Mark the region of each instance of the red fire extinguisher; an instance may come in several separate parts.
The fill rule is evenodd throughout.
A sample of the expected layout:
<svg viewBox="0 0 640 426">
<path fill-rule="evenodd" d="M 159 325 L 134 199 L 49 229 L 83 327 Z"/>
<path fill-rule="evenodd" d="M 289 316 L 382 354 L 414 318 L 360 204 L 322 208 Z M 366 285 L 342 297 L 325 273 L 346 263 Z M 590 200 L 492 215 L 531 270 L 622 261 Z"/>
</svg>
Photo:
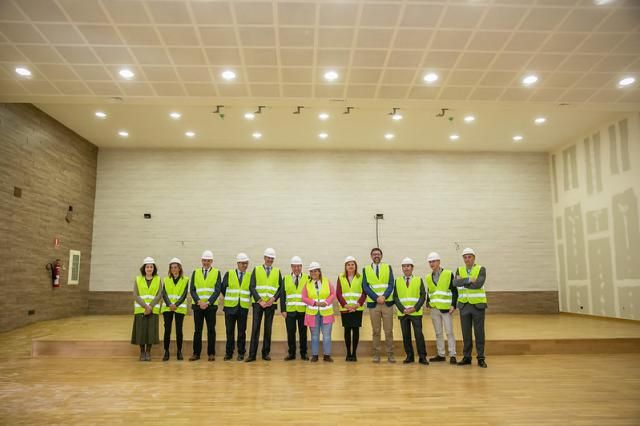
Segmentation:
<svg viewBox="0 0 640 426">
<path fill-rule="evenodd" d="M 50 270 L 51 274 L 52 286 L 55 288 L 60 287 L 60 280 L 61 268 L 60 259 L 55 259 L 55 263 L 51 264 L 51 263 L 47 265 L 47 269 Z"/>
</svg>

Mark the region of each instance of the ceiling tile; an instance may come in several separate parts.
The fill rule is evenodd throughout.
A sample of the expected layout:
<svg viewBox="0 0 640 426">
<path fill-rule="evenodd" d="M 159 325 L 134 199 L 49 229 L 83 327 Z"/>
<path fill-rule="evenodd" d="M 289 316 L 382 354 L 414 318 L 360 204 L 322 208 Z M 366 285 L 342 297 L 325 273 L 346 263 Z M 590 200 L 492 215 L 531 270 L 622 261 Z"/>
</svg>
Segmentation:
<svg viewBox="0 0 640 426">
<path fill-rule="evenodd" d="M 155 23 L 160 24 L 192 24 L 191 20 L 190 20 L 187 8 L 187 3 L 178 1 L 149 1 L 147 3 L 149 11 Z"/>
<path fill-rule="evenodd" d="M 277 61 L 276 56 L 275 49 L 267 49 L 249 48 L 244 49 L 245 62 L 247 65 L 266 66 L 272 66 L 277 65 Z"/>
<path fill-rule="evenodd" d="M 523 8 L 503 7 L 491 7 L 480 24 L 480 28 L 492 30 L 509 30 L 513 29 L 518 25 L 527 10 Z"/>
<path fill-rule="evenodd" d="M 599 55 L 591 58 L 595 61 L 597 59 L 601 61 L 594 66 L 593 71 L 600 71 L 604 72 L 608 71 L 615 72 L 619 72 L 624 69 L 629 65 L 633 63 L 638 57 L 634 55 L 610 55 L 603 58 Z"/>
<path fill-rule="evenodd" d="M 46 45 L 22 45 L 18 47 L 20 51 L 31 61 L 35 63 L 59 63 L 64 62 L 60 55 L 52 48 Z"/>
<path fill-rule="evenodd" d="M 78 28 L 89 44 L 108 45 L 120 45 L 123 43 L 113 27 L 108 25 L 79 25 Z"/>
<path fill-rule="evenodd" d="M 346 3 L 332 3 L 324 2 L 319 5 L 319 25 L 340 26 L 354 26 L 356 22 L 357 9 L 357 5 Z"/>
<path fill-rule="evenodd" d="M 502 53 L 497 56 L 495 60 L 491 66 L 491 69 L 496 70 L 520 70 L 527 62 L 531 58 L 531 54 L 519 53 Z"/>
<path fill-rule="evenodd" d="M 475 28 L 487 8 L 477 6 L 465 5 L 463 6 L 449 6 L 446 11 L 440 23 L 440 28 Z"/>
<path fill-rule="evenodd" d="M 315 85 L 315 96 L 318 98 L 342 98 L 344 91 L 344 85 L 337 85 L 331 84 L 333 85 Z"/>
<path fill-rule="evenodd" d="M 143 66 L 142 69 L 144 73 L 149 81 L 155 81 L 174 82 L 178 80 L 177 75 L 173 67 L 149 66 Z"/>
<path fill-rule="evenodd" d="M 11 45 L 0 45 L 0 62 L 21 62 L 25 60 L 25 57 L 27 57 L 33 62 L 37 62 L 24 52 L 23 53 Z M 35 47 L 30 45 L 20 46 L 23 47 Z M 42 46 L 51 51 L 53 50 L 46 46 Z M 42 47 L 40 46 L 34 46 L 37 47 Z"/>
<path fill-rule="evenodd" d="M 314 47 L 314 32 L 312 28 L 279 28 L 279 46 L 300 47 Z"/>
<path fill-rule="evenodd" d="M 8 95 L 17 95 L 26 94 L 27 90 L 21 85 L 17 81 L 7 80 L 0 80 L 0 93 Z"/>
<path fill-rule="evenodd" d="M 101 2 L 115 24 L 146 24 L 151 22 L 142 2 L 135 2 L 128 0 L 110 0 Z"/>
<path fill-rule="evenodd" d="M 477 71 L 463 71 L 455 71 L 451 72 L 447 81 L 447 84 L 450 84 L 454 86 L 460 86 L 475 85 L 479 80 L 482 76 L 482 73 L 478 73 Z"/>
<path fill-rule="evenodd" d="M 387 99 L 405 99 L 408 91 L 410 90 L 410 86 L 381 86 L 378 92 L 378 98 Z"/>
<path fill-rule="evenodd" d="M 456 68 L 463 69 L 485 69 L 491 63 L 495 56 L 495 54 L 491 53 L 469 52 L 463 53 L 456 66 Z"/>
<path fill-rule="evenodd" d="M 245 3 L 233 3 L 236 13 L 236 20 L 240 25 L 265 24 L 273 25 L 273 12 L 271 2 L 266 3 L 250 2 Z"/>
<path fill-rule="evenodd" d="M 88 47 L 80 46 L 57 46 L 56 49 L 61 56 L 68 62 L 72 64 L 93 64 L 100 63 L 98 59 L 91 51 Z"/>
<path fill-rule="evenodd" d="M 614 87 L 616 83 L 614 79 L 617 75 L 614 73 L 587 73 L 575 83 L 574 88 L 602 88 L 607 86 Z"/>
<path fill-rule="evenodd" d="M 74 65 L 73 69 L 79 76 L 81 79 L 90 81 L 93 80 L 102 80 L 104 81 L 113 79 L 111 76 L 103 66 L 93 65 Z"/>
<path fill-rule="evenodd" d="M 593 91 L 588 89 L 570 89 L 559 99 L 563 102 L 583 102 L 587 100 L 593 93 Z"/>
<path fill-rule="evenodd" d="M 397 48 L 416 49 L 422 49 L 426 48 L 431 38 L 432 32 L 431 30 L 415 29 L 399 29 L 396 34 L 395 41 L 394 39 L 393 47 Z"/>
<path fill-rule="evenodd" d="M 387 66 L 393 68 L 411 68 L 418 67 L 422 59 L 422 51 L 391 51 L 387 62 Z"/>
<path fill-rule="evenodd" d="M 488 101 L 494 101 L 498 99 L 501 95 L 504 90 L 503 88 L 490 88 L 480 87 L 473 90 L 473 91 L 469 96 L 469 100 Z"/>
<path fill-rule="evenodd" d="M 400 23 L 401 27 L 435 27 L 444 8 L 439 5 L 407 5 Z"/>
<path fill-rule="evenodd" d="M 72 20 L 85 23 L 108 23 L 108 19 L 97 0 L 58 0 L 59 4 L 63 7 Z"/>
<path fill-rule="evenodd" d="M 547 88 L 556 87 L 563 88 L 567 88 L 571 86 L 581 77 L 582 73 L 574 73 L 556 72 L 551 74 L 541 81 L 541 86 Z"/>
<path fill-rule="evenodd" d="M 49 80 L 78 80 L 78 78 L 71 68 L 67 65 L 55 64 L 41 64 L 36 67 L 44 77 Z"/>
<path fill-rule="evenodd" d="M 375 96 L 376 88 L 375 86 L 359 85 L 350 85 L 347 90 L 347 98 L 372 98 Z"/>
<path fill-rule="evenodd" d="M 499 99 L 502 101 L 507 101 L 511 102 L 518 101 L 525 101 L 532 95 L 532 91 L 530 89 L 520 88 L 507 88 L 502 94 Z"/>
<path fill-rule="evenodd" d="M 127 48 L 121 47 L 111 47 L 97 46 L 93 48 L 95 54 L 99 57 L 104 64 L 130 64 L 134 61 Z"/>
<path fill-rule="evenodd" d="M 600 55 L 586 55 L 574 54 L 567 57 L 563 63 L 559 65 L 558 70 L 561 71 L 587 71 L 600 61 L 601 57 Z"/>
<path fill-rule="evenodd" d="M 448 100 L 466 100 L 472 89 L 471 87 L 461 87 L 449 86 L 443 88 L 439 95 L 439 99 Z"/>
<path fill-rule="evenodd" d="M 465 47 L 472 33 L 471 31 L 451 30 L 443 30 L 435 32 L 430 48 L 432 50 L 463 50 Z"/>
<path fill-rule="evenodd" d="M 207 97 L 205 96 L 213 97 L 217 95 L 215 88 L 212 84 L 202 83 L 185 83 L 184 86 L 188 96 L 199 97 Z"/>
<path fill-rule="evenodd" d="M 141 82 L 121 82 L 120 87 L 123 93 L 127 96 L 155 96 L 152 87 L 149 83 Z"/>
<path fill-rule="evenodd" d="M 364 48 L 385 48 L 389 47 L 391 40 L 392 34 L 393 34 L 392 30 L 372 29 L 362 29 L 358 32 L 357 39 L 357 47 Z"/>
<path fill-rule="evenodd" d="M 349 64 L 350 52 L 349 50 L 318 50 L 317 55 L 317 65 L 320 66 L 334 67 L 335 66 L 346 66 Z"/>
<path fill-rule="evenodd" d="M 52 83 L 62 94 L 67 95 L 74 96 L 91 95 L 91 91 L 87 87 L 85 84 L 79 81 L 53 81 Z"/>
<path fill-rule="evenodd" d="M 613 103 L 618 102 L 620 98 L 624 93 L 618 89 L 603 89 L 598 91 L 589 98 L 589 102 Z"/>
<path fill-rule="evenodd" d="M 381 84 L 404 84 L 408 85 L 413 83 L 416 72 L 413 70 L 390 69 L 387 68 L 385 72 Z"/>
<path fill-rule="evenodd" d="M 165 49 L 164 48 L 144 47 L 138 47 L 136 48 L 131 48 L 131 50 L 136 59 L 139 64 L 148 65 L 170 65 L 171 61 Z"/>
<path fill-rule="evenodd" d="M 15 43 L 43 43 L 45 41 L 36 30 L 33 25 L 26 23 L 10 23 L 4 22 L 0 24 L 0 32 L 10 40 Z"/>
<path fill-rule="evenodd" d="M 152 86 L 158 96 L 185 96 L 185 92 L 181 85 L 176 83 L 153 83 Z"/>
<path fill-rule="evenodd" d="M 387 54 L 387 51 L 383 50 L 356 50 L 354 53 L 352 64 L 357 67 L 380 67 L 384 65 Z"/>
<path fill-rule="evenodd" d="M 202 49 L 198 48 L 167 48 L 169 54 L 173 61 L 177 65 L 206 65 L 206 61 L 202 52 Z"/>
<path fill-rule="evenodd" d="M 311 26 L 315 24 L 315 4 L 311 3 L 297 3 L 290 2 L 286 3 L 278 3 L 278 23 L 281 25 L 288 25 Z"/>
<path fill-rule="evenodd" d="M 566 59 L 566 55 L 556 54 L 537 54 L 531 58 L 530 62 L 527 64 L 527 68 L 532 71 L 553 71 Z"/>
<path fill-rule="evenodd" d="M 194 28 L 185 26 L 158 26 L 157 28 L 160 35 L 166 45 L 183 46 L 195 46 L 200 45 L 196 34 Z"/>
<path fill-rule="evenodd" d="M 282 68 L 281 71 L 282 79 L 283 83 L 310 83 L 312 80 L 312 69 L 308 68 Z"/>
<path fill-rule="evenodd" d="M 227 25 L 233 21 L 231 13 L 229 2 L 191 2 L 190 5 L 192 9 L 195 21 L 199 24 L 205 25 L 209 24 L 222 25 Z"/>
<path fill-rule="evenodd" d="M 547 34 L 543 33 L 527 32 L 523 32 L 519 33 L 514 33 L 511 39 L 507 44 L 504 49 L 506 51 L 510 51 L 533 52 L 537 51 L 540 46 L 547 38 Z"/>
<path fill-rule="evenodd" d="M 364 4 L 360 21 L 360 26 L 375 27 L 395 27 L 401 9 L 399 4 Z"/>
<path fill-rule="evenodd" d="M 498 71 L 493 71 L 491 72 L 487 72 L 484 76 L 480 81 L 479 85 L 484 86 L 494 86 L 505 87 L 510 85 L 514 78 L 518 75 L 516 72 Z"/>
<path fill-rule="evenodd" d="M 615 53 L 630 54 L 640 54 L 640 33 L 635 33 L 627 36 L 628 37 L 615 48 Z"/>
<path fill-rule="evenodd" d="M 478 31 L 471 40 L 468 47 L 469 50 L 484 51 L 494 51 L 502 49 L 510 36 L 510 32 L 484 31 Z"/>
<path fill-rule="evenodd" d="M 279 75 L 278 68 L 273 67 L 271 68 L 248 68 L 247 71 L 248 83 L 265 83 L 269 82 L 274 83 L 279 83 Z"/>
<path fill-rule="evenodd" d="M 122 93 L 118 85 L 112 82 L 87 82 L 87 85 L 92 92 L 96 95 L 101 96 L 121 96 Z"/>
<path fill-rule="evenodd" d="M 529 100 L 533 102 L 553 102 L 557 101 L 564 91 L 563 89 L 550 89 L 540 88 L 535 90 Z"/>
<path fill-rule="evenodd" d="M 153 27 L 135 26 L 122 26 L 118 28 L 126 43 L 130 45 L 141 45 L 150 46 L 159 45 L 162 43 Z"/>
<path fill-rule="evenodd" d="M 60 94 L 57 88 L 50 83 L 50 82 L 38 80 L 24 80 L 20 82 L 27 90 L 29 92 L 34 95 L 56 95 Z"/>
<path fill-rule="evenodd" d="M 570 9 L 554 8 L 531 8 L 529 13 L 521 24 L 520 29 L 527 31 L 546 31 L 553 30 L 562 20 L 568 13 Z"/>
<path fill-rule="evenodd" d="M 209 69 L 208 67 L 176 67 L 175 70 L 178 75 L 179 79 L 185 82 L 210 82 L 212 81 Z"/>
<path fill-rule="evenodd" d="M 597 31 L 618 32 L 630 32 L 638 29 L 640 25 L 640 9 L 635 9 L 631 10 L 628 9 L 615 11 L 607 18 L 606 18 Z"/>
<path fill-rule="evenodd" d="M 313 66 L 313 50 L 309 49 L 284 49 L 280 49 L 280 60 L 282 65 L 287 66 Z"/>
<path fill-rule="evenodd" d="M 460 52 L 439 51 L 435 51 L 428 54 L 423 62 L 422 66 L 429 69 L 434 68 L 449 68 L 453 67 L 457 60 L 460 55 Z"/>
<path fill-rule="evenodd" d="M 262 27 L 240 27 L 238 31 L 241 43 L 245 46 L 275 46 L 275 33 L 273 28 L 269 27 L 266 28 Z"/>
<path fill-rule="evenodd" d="M 408 98 L 415 99 L 436 99 L 438 95 L 440 88 L 431 86 L 428 87 L 424 86 L 415 86 L 411 88 L 408 94 Z"/>
<path fill-rule="evenodd" d="M 577 49 L 577 52 L 590 53 L 607 53 L 611 51 L 612 47 L 622 40 L 622 38 L 625 36 L 621 34 L 593 34 L 587 38 L 583 44 Z"/>
<path fill-rule="evenodd" d="M 294 97 L 307 98 L 311 97 L 312 93 L 311 86 L 305 85 L 283 85 L 283 97 Z"/>
<path fill-rule="evenodd" d="M 349 83 L 364 84 L 377 84 L 380 79 L 381 73 L 381 69 L 352 68 L 349 78 Z"/>
<path fill-rule="evenodd" d="M 53 0 L 19 0 L 17 3 L 22 11 L 33 21 L 50 22 L 66 22 L 67 20 L 63 12 L 56 4 Z M 13 14 L 2 18 L 9 20 L 21 20 L 21 16 Z M 9 8 L 13 9 L 13 5 L 8 1 L 3 1 L 2 8 Z"/>
<path fill-rule="evenodd" d="M 552 35 L 542 47 L 540 51 L 547 52 L 569 52 L 575 49 L 579 44 L 583 42 L 586 37 L 586 34 L 572 33 L 557 33 Z"/>
<path fill-rule="evenodd" d="M 340 47 L 349 48 L 351 47 L 354 35 L 354 30 L 350 28 L 320 28 L 318 31 L 318 46 L 322 48 L 325 47 Z"/>
<path fill-rule="evenodd" d="M 38 24 L 37 26 L 50 43 L 57 44 L 84 44 L 84 41 L 79 32 L 74 27 L 67 24 Z"/>
<path fill-rule="evenodd" d="M 200 27 L 198 28 L 201 38 L 203 44 L 209 46 L 235 46 L 238 44 L 234 29 L 230 27 Z"/>
<path fill-rule="evenodd" d="M 279 97 L 280 95 L 279 90 L 279 86 L 270 84 L 255 84 L 251 86 L 251 91 L 253 96 L 262 97 Z"/>
<path fill-rule="evenodd" d="M 564 22 L 558 27 L 557 31 L 590 31 L 597 27 L 603 20 L 609 12 L 605 9 L 592 8 L 588 9 L 577 9 L 572 10 Z"/>
</svg>

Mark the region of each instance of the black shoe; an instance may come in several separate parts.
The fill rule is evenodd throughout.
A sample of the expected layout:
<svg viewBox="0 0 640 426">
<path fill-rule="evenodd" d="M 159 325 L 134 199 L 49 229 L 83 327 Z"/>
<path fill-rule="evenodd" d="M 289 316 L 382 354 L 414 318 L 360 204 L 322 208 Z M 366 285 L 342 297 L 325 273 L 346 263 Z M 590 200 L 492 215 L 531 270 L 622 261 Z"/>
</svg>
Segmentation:
<svg viewBox="0 0 640 426">
<path fill-rule="evenodd" d="M 144 352 L 140 352 L 139 361 L 146 361 L 146 353 Z"/>
<path fill-rule="evenodd" d="M 165 350 L 164 353 L 162 360 L 163 361 L 168 361 L 170 357 L 170 355 L 169 351 Z"/>
<path fill-rule="evenodd" d="M 215 361 L 215 355 L 208 355 L 208 361 L 211 362 Z"/>
<path fill-rule="evenodd" d="M 458 366 L 471 365 L 471 359 L 469 358 L 464 358 L 459 362 L 457 364 Z"/>
<path fill-rule="evenodd" d="M 268 355 L 263 355 L 262 358 L 264 361 L 271 361 L 271 359 L 270 355 L 266 354 Z"/>
<path fill-rule="evenodd" d="M 196 354 L 192 355 L 189 359 L 189 361 L 196 361 L 200 359 L 200 355 L 194 355 Z"/>
<path fill-rule="evenodd" d="M 426 357 L 421 357 L 423 358 L 419 358 L 419 363 L 425 365 L 429 365 L 429 362 Z"/>
<path fill-rule="evenodd" d="M 482 368 L 487 368 L 487 365 L 484 359 L 479 359 L 478 362 L 478 366 Z"/>
<path fill-rule="evenodd" d="M 352 359 L 351 355 L 346 355 L 345 360 L 347 362 L 351 362 L 352 360 Z"/>
<path fill-rule="evenodd" d="M 244 361 L 248 363 L 249 362 L 254 362 L 256 361 L 256 357 L 254 356 L 250 356 Z"/>
<path fill-rule="evenodd" d="M 305 354 L 303 355 L 301 355 L 301 360 L 306 361 L 310 360 L 309 359 L 309 357 Z"/>
<path fill-rule="evenodd" d="M 415 361 L 413 357 L 408 357 L 403 361 L 403 365 L 404 364 L 414 363 Z"/>
<path fill-rule="evenodd" d="M 237 357 L 237 361 L 243 361 L 244 359 L 244 355 L 239 354 Z"/>
<path fill-rule="evenodd" d="M 178 351 L 177 356 L 177 360 L 183 360 L 183 355 L 181 351 Z"/>
<path fill-rule="evenodd" d="M 225 355 L 223 359 L 223 361 L 228 361 L 232 359 L 232 355 Z"/>
<path fill-rule="evenodd" d="M 352 362 L 357 362 L 357 357 L 354 353 L 354 355 L 352 355 Z"/>
<path fill-rule="evenodd" d="M 455 365 L 457 364 L 457 360 L 455 356 L 451 356 L 450 359 L 450 364 Z"/>
<path fill-rule="evenodd" d="M 333 358 L 329 355 L 324 355 L 323 357 L 323 361 L 328 362 L 334 362 Z"/>
<path fill-rule="evenodd" d="M 289 355 L 283 359 L 285 360 L 283 361 L 290 361 L 295 360 L 295 355 Z"/>
<path fill-rule="evenodd" d="M 447 359 L 443 356 L 437 355 L 437 356 L 430 358 L 429 359 L 430 362 L 442 362 L 446 360 Z"/>
<path fill-rule="evenodd" d="M 318 355 L 313 355 L 311 358 L 310 362 L 318 362 Z"/>
</svg>

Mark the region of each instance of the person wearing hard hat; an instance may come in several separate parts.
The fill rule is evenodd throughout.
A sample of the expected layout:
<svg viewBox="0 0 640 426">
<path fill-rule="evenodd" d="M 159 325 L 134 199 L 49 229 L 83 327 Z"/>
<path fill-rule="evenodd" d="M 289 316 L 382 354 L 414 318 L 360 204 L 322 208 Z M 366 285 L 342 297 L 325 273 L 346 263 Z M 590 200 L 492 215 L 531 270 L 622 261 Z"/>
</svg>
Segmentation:
<svg viewBox="0 0 640 426">
<path fill-rule="evenodd" d="M 477 360 L 478 364 L 482 369 L 487 367 L 484 354 L 485 340 L 484 322 L 487 305 L 487 298 L 484 286 L 486 279 L 486 268 L 475 263 L 476 256 L 474 250 L 466 247 L 463 251 L 464 266 L 457 268 L 454 284 L 459 290 L 457 302 L 460 315 L 463 338 L 463 358 L 457 365 L 470 365 L 472 357 L 473 337 L 475 333 Z"/>
<path fill-rule="evenodd" d="M 160 302 L 162 298 L 162 283 L 157 273 L 157 268 L 153 257 L 146 257 L 140 269 L 140 275 L 136 277 L 133 288 L 134 302 L 134 320 L 132 332 L 131 343 L 140 346 L 140 361 L 151 361 L 151 348 L 153 344 L 159 343 L 159 322 Z"/>
<path fill-rule="evenodd" d="M 263 254 L 264 264 L 255 267 L 252 271 L 250 285 L 250 291 L 253 301 L 253 314 L 249 356 L 245 362 L 252 362 L 256 360 L 262 319 L 264 316 L 264 329 L 262 351 L 262 359 L 266 361 L 271 361 L 270 353 L 272 326 L 274 314 L 277 307 L 276 302 L 280 296 L 282 291 L 282 277 L 279 268 L 273 266 L 276 256 L 274 248 L 267 248 Z"/>
<path fill-rule="evenodd" d="M 357 262 L 353 256 L 346 256 L 344 263 L 344 272 L 339 274 L 336 284 L 336 296 L 340 305 L 341 320 L 344 331 L 344 339 L 347 351 L 346 362 L 357 362 L 357 357 L 356 353 L 359 340 L 359 330 L 362 325 L 362 318 L 366 296 L 362 287 L 362 276 L 358 271 Z"/>
<path fill-rule="evenodd" d="M 456 355 L 456 340 L 453 332 L 452 315 L 455 309 L 458 295 L 458 290 L 453 284 L 453 272 L 440 266 L 441 259 L 439 253 L 433 252 L 428 255 L 427 260 L 432 271 L 425 278 L 427 287 L 428 299 L 428 303 L 430 307 L 430 313 L 436 337 L 437 355 L 429 359 L 430 362 L 444 362 L 446 358 L 443 330 L 443 325 L 447 336 L 450 364 L 457 364 Z"/>
<path fill-rule="evenodd" d="M 294 256 L 291 260 L 291 273 L 284 276 L 283 281 L 282 294 L 280 298 L 281 312 L 285 319 L 287 334 L 288 354 L 283 360 L 288 361 L 295 360 L 296 356 L 296 329 L 298 330 L 300 351 L 301 360 L 308 360 L 307 349 L 307 328 L 304 322 L 306 306 L 302 301 L 302 290 L 306 285 L 310 277 L 302 272 L 302 259 L 298 256 Z"/>
<path fill-rule="evenodd" d="M 176 258 L 171 258 L 169 265 L 168 276 L 164 278 L 164 282 L 162 296 L 164 304 L 161 310 L 164 322 L 164 352 L 163 361 L 168 361 L 170 356 L 169 349 L 172 323 L 175 318 L 177 357 L 178 360 L 183 360 L 182 350 L 183 338 L 183 321 L 187 311 L 187 304 L 186 300 L 187 296 L 189 279 L 183 275 L 183 268 L 180 259 Z"/>
<path fill-rule="evenodd" d="M 198 268 L 193 271 L 191 278 L 191 288 L 190 292 L 192 299 L 192 306 L 194 321 L 193 353 L 188 361 L 196 361 L 200 359 L 202 347 L 202 334 L 204 322 L 206 321 L 207 329 L 207 349 L 208 361 L 215 361 L 215 352 L 216 330 L 215 330 L 217 307 L 216 300 L 221 292 L 221 277 L 218 269 L 212 267 L 213 261 L 213 253 L 209 250 L 205 250 L 201 257 L 202 268 Z"/>
<path fill-rule="evenodd" d="M 369 311 L 372 328 L 373 363 L 380 363 L 381 337 L 381 329 L 384 328 L 387 355 L 389 363 L 395 363 L 395 359 L 393 353 L 393 304 L 394 282 L 393 271 L 390 265 L 382 262 L 383 254 L 381 249 L 376 247 L 372 249 L 370 253 L 372 262 L 363 269 L 363 288 L 367 296 L 367 307 Z"/>
<path fill-rule="evenodd" d="M 239 253 L 236 257 L 236 261 L 237 267 L 226 272 L 222 281 L 221 290 L 224 301 L 224 305 L 223 309 L 225 318 L 226 338 L 226 344 L 224 360 L 227 361 L 232 359 L 236 343 L 235 339 L 236 327 L 237 329 L 237 360 L 241 362 L 244 358 L 246 350 L 246 330 L 249 307 L 251 306 L 249 289 L 251 278 L 248 269 L 250 258 L 244 253 Z"/>
<path fill-rule="evenodd" d="M 319 345 L 320 333 L 322 330 L 323 357 L 323 361 L 328 362 L 333 362 L 331 355 L 331 335 L 332 325 L 334 321 L 333 302 L 336 294 L 335 289 L 328 279 L 322 275 L 321 266 L 318 262 L 311 262 L 308 269 L 310 276 L 310 280 L 302 290 L 302 301 L 306 304 L 305 317 L 305 325 L 311 328 L 311 343 L 312 353 L 311 362 L 317 362 L 319 358 Z"/>
<path fill-rule="evenodd" d="M 406 364 L 415 362 L 415 357 L 411 337 L 411 329 L 413 328 L 416 343 L 416 347 L 420 364 L 428 365 L 426 347 L 425 341 L 422 329 L 422 324 L 423 306 L 426 300 L 426 293 L 423 281 L 421 277 L 413 275 L 414 263 L 411 258 L 406 257 L 402 260 L 401 264 L 403 276 L 396 278 L 394 293 L 394 298 L 401 327 L 406 358 L 402 363 Z"/>
</svg>

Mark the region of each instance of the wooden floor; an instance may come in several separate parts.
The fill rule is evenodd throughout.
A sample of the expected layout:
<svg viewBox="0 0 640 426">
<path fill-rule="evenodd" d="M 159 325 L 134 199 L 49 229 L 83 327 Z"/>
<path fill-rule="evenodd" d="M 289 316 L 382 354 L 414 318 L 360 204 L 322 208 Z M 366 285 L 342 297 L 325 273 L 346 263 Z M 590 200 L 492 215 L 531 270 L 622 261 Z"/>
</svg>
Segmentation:
<svg viewBox="0 0 640 426">
<path fill-rule="evenodd" d="M 488 359 L 489 368 L 451 366 L 447 364 L 417 365 L 373 365 L 365 355 L 355 364 L 337 360 L 334 364 L 274 361 L 249 364 L 235 362 L 161 362 L 156 349 L 152 363 L 141 363 L 133 358 L 95 359 L 31 358 L 31 339 L 45 337 L 54 331 L 68 333 L 75 319 L 35 324 L 0 335 L 0 424 L 152 424 L 362 424 L 380 422 L 411 425 L 438 424 L 509 425 L 541 424 L 610 425 L 640 425 L 640 354 L 513 356 L 493 356 Z M 112 324 L 114 318 L 92 317 L 91 322 L 108 323 L 128 334 L 130 323 Z M 636 323 L 620 322 L 626 330 L 611 331 L 622 335 L 633 335 Z M 493 336 L 502 329 L 495 317 L 488 326 Z M 548 320 L 565 326 L 573 320 L 568 317 Z M 592 333 L 604 332 L 596 327 Z M 88 338 L 90 330 L 82 329 Z"/>
</svg>

